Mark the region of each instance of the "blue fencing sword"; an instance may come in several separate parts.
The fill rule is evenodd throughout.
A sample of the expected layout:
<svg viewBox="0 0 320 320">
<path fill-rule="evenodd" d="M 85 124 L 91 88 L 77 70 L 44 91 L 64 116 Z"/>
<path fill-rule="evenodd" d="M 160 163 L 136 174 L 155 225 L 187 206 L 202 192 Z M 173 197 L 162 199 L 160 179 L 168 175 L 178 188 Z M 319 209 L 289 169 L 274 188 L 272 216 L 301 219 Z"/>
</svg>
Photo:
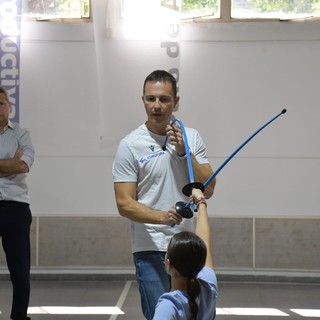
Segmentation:
<svg viewBox="0 0 320 320">
<path fill-rule="evenodd" d="M 185 129 L 182 123 L 179 119 L 174 119 L 171 124 L 172 125 L 177 121 L 179 123 L 183 133 L 186 148 L 186 152 L 188 164 L 189 178 L 190 183 L 183 187 L 182 192 L 187 196 L 191 196 L 193 188 L 198 188 L 204 191 L 205 189 L 233 157 L 249 142 L 261 131 L 279 117 L 284 114 L 288 110 L 284 109 L 282 111 L 262 126 L 257 130 L 245 141 L 224 161 L 218 168 L 207 180 L 204 184 L 198 182 L 194 182 L 194 178 L 191 159 L 187 136 L 186 137 Z M 193 218 L 193 213 L 190 207 L 190 202 L 186 203 L 182 201 L 178 201 L 175 207 L 176 211 L 184 218 Z M 166 137 L 164 144 L 162 148 L 165 152 L 166 148 L 166 145 L 168 137 Z M 194 210 L 196 213 L 196 208 Z"/>
</svg>

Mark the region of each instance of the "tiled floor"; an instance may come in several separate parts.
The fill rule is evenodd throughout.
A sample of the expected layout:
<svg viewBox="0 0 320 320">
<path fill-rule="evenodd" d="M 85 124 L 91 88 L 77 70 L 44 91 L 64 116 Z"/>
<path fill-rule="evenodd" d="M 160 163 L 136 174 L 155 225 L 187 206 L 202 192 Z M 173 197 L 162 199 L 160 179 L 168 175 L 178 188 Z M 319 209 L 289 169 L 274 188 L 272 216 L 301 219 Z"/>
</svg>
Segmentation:
<svg viewBox="0 0 320 320">
<path fill-rule="evenodd" d="M 100 281 L 54 281 L 33 280 L 30 304 L 30 315 L 33 320 L 50 320 L 57 319 L 62 320 L 66 319 L 79 320 L 129 320 L 143 319 L 140 309 L 138 286 L 134 280 Z M 320 319 L 320 314 L 316 317 L 307 316 L 303 317 L 292 309 L 305 309 L 309 310 L 320 309 L 320 284 L 304 284 L 240 282 L 219 282 L 218 320 L 238 320 L 242 319 L 251 320 L 264 320 L 268 319 L 277 320 L 290 319 L 294 320 L 313 319 Z M 11 285 L 9 281 L 2 280 L 0 284 L 0 320 L 9 320 L 9 316 L 11 300 Z M 64 309 L 61 314 L 48 314 L 53 311 L 50 307 L 58 306 L 79 307 L 72 312 L 87 311 L 89 314 L 79 314 L 67 315 Z M 106 312 L 106 308 L 102 310 L 105 314 L 94 315 L 94 311 L 102 311 L 94 308 L 88 309 L 84 307 L 116 307 L 124 313 L 117 315 Z M 283 314 L 280 316 L 270 315 L 274 312 Z M 264 311 L 267 315 L 255 315 Z M 45 313 L 39 314 L 39 310 Z M 53 309 L 57 311 L 62 309 Z M 253 312 L 253 315 L 248 315 Z"/>
</svg>

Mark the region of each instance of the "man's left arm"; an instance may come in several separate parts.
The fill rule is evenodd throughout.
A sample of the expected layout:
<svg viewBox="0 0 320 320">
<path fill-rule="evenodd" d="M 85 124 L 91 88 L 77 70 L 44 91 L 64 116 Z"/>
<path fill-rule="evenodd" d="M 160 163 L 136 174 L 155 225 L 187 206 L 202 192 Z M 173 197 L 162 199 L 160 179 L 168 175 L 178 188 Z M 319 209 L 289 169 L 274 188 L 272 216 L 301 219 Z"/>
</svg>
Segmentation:
<svg viewBox="0 0 320 320">
<path fill-rule="evenodd" d="M 168 125 L 166 129 L 169 138 L 170 143 L 174 145 L 177 153 L 180 158 L 186 173 L 189 177 L 188 163 L 187 163 L 185 142 L 184 142 L 182 130 L 179 126 Z M 196 158 L 194 154 L 190 151 L 193 172 L 194 176 L 194 181 L 204 184 L 213 173 L 213 171 L 209 163 L 199 163 Z M 207 186 L 204 191 L 205 198 L 210 198 L 213 194 L 216 182 L 216 179 L 213 179 Z M 201 143 L 199 148 L 201 153 L 205 156 L 205 148 L 201 138 Z"/>
<path fill-rule="evenodd" d="M 25 173 L 29 172 L 29 168 L 28 166 L 21 158 L 23 154 L 23 148 L 19 147 L 16 152 L 13 158 L 5 159 L 0 159 L 0 176 L 5 176 L 15 174 Z"/>
<path fill-rule="evenodd" d="M 192 153 L 190 153 L 194 177 L 194 181 L 197 182 L 204 184 L 209 178 L 213 173 L 213 171 L 209 163 L 199 164 L 195 157 Z M 213 194 L 216 182 L 216 178 L 214 178 L 206 187 L 204 191 L 204 195 L 208 200 Z M 185 158 L 181 160 L 186 171 L 189 176 L 188 168 L 187 159 Z"/>
<path fill-rule="evenodd" d="M 18 147 L 13 157 L 12 158 L 0 159 L 0 176 L 6 176 L 14 174 L 28 173 L 33 163 L 34 159 L 34 148 L 31 139 L 29 131 L 25 129 L 23 133 L 19 136 L 18 141 Z"/>
</svg>

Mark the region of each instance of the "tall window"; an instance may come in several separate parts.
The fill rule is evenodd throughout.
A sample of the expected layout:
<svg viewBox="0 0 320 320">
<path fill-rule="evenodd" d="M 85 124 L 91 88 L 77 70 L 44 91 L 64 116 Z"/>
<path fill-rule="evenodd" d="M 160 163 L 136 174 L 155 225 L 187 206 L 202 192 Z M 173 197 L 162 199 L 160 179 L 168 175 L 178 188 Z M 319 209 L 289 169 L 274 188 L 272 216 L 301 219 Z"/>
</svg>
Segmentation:
<svg viewBox="0 0 320 320">
<path fill-rule="evenodd" d="M 226 21 L 258 19 L 302 19 L 306 18 L 311 19 L 316 18 L 320 18 L 320 0 L 161 0 L 163 2 L 180 6 L 181 19 L 193 21 Z M 90 0 L 22 0 L 22 16 L 42 19 L 69 19 L 90 18 Z M 140 4 L 141 0 L 130 0 L 134 3 Z M 159 2 L 160 0 L 148 0 L 151 2 Z M 147 7 L 143 14 L 147 15 Z M 121 4 L 124 0 L 118 0 Z"/>
<path fill-rule="evenodd" d="M 40 19 L 73 19 L 90 18 L 90 0 L 22 0 L 22 16 Z"/>
<path fill-rule="evenodd" d="M 182 19 L 193 19 L 193 21 L 220 20 L 225 21 L 249 19 L 285 19 L 320 18 L 320 0 L 181 0 L 181 13 Z"/>
<path fill-rule="evenodd" d="M 220 0 L 205 0 L 201 1 L 193 0 L 182 0 L 181 7 L 181 12 L 182 18 L 192 18 L 210 16 L 215 18 L 219 18 L 220 16 Z"/>
<path fill-rule="evenodd" d="M 279 1 L 257 0 L 232 0 L 231 17 L 238 18 L 264 18 L 295 19 L 307 17 L 315 17 L 320 16 L 320 0 L 283 0 Z"/>
</svg>

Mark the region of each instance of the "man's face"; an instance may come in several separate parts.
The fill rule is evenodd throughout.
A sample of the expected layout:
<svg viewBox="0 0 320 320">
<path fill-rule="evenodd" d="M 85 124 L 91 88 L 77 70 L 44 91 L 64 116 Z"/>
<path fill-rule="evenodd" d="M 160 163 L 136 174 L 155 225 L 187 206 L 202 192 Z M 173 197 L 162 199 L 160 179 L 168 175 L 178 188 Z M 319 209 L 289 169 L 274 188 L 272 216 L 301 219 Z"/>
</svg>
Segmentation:
<svg viewBox="0 0 320 320">
<path fill-rule="evenodd" d="M 6 125 L 8 121 L 10 112 L 10 104 L 7 100 L 5 95 L 2 93 L 0 93 L 0 125 Z"/>
<path fill-rule="evenodd" d="M 147 126 L 149 130 L 157 134 L 165 134 L 165 129 L 166 125 L 170 123 L 172 113 L 174 108 L 177 104 L 179 100 L 178 96 L 174 97 L 173 93 L 172 84 L 169 82 L 156 82 L 148 81 L 145 86 L 145 90 L 144 95 L 142 98 L 148 118 L 147 122 Z"/>
</svg>

